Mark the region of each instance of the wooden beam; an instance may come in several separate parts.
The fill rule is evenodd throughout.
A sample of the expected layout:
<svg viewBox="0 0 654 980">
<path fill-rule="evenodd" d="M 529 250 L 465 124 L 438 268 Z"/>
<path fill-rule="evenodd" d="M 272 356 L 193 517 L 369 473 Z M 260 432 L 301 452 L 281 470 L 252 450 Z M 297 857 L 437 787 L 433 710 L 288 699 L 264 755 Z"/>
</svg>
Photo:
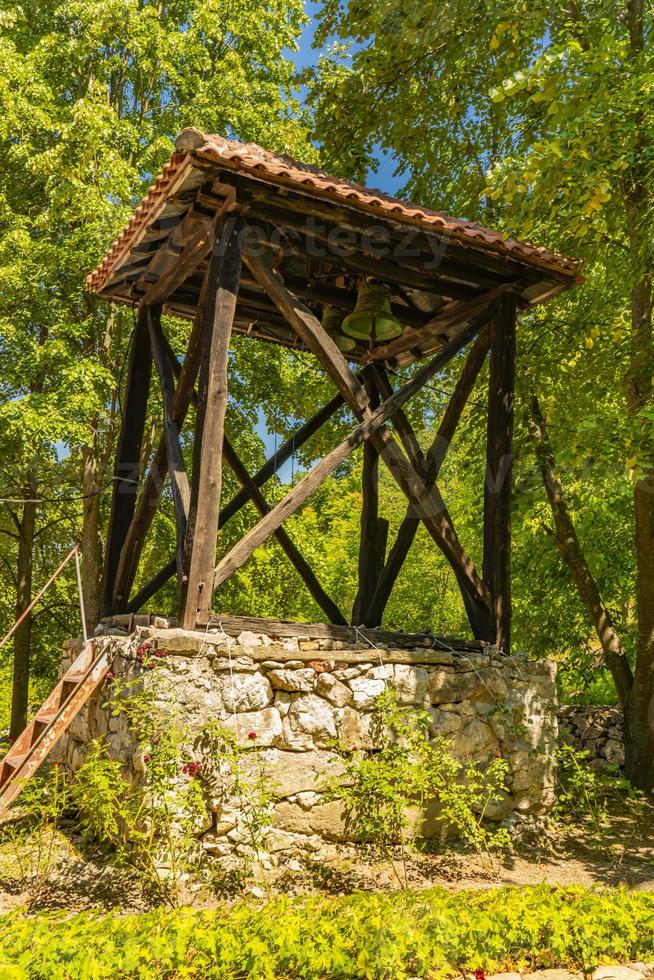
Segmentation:
<svg viewBox="0 0 654 980">
<path fill-rule="evenodd" d="M 347 622 L 336 605 L 323 589 L 315 575 L 285 530 L 280 526 L 274 533 L 276 540 L 300 576 L 314 600 L 324 612 L 331 623 L 346 625 Z M 225 458 L 237 479 L 261 515 L 265 516 L 271 509 L 227 437 L 225 435 L 223 446 Z"/>
<path fill-rule="evenodd" d="M 141 312 L 131 339 L 125 394 L 122 409 L 122 425 L 117 449 L 103 579 L 102 609 L 105 615 L 114 612 L 114 583 L 122 549 L 134 514 L 137 489 L 140 474 L 142 441 L 146 417 L 151 371 L 151 352 L 146 318 Z"/>
<path fill-rule="evenodd" d="M 385 556 L 382 557 L 382 564 L 378 564 L 380 548 L 379 541 L 380 532 L 378 506 L 379 502 L 378 480 L 379 462 L 379 454 L 370 441 L 363 445 L 362 479 L 362 501 L 358 566 L 358 589 L 352 612 L 352 625 L 368 625 L 368 611 L 371 599 Z M 372 409 L 379 407 L 379 394 L 371 377 L 367 377 L 366 386 Z"/>
<path fill-rule="evenodd" d="M 197 226 L 182 245 L 182 249 L 179 254 L 171 256 L 171 267 L 162 273 L 156 281 L 147 287 L 145 292 L 140 301 L 140 306 L 152 306 L 161 304 L 180 287 L 195 270 L 211 250 L 213 238 L 213 226 L 210 219 L 197 219 Z"/>
<path fill-rule="evenodd" d="M 370 438 L 392 475 L 420 516 L 432 537 L 450 562 L 479 610 L 479 618 L 485 621 L 490 613 L 490 598 L 487 588 L 459 542 L 436 486 L 429 490 L 421 477 L 408 462 L 388 430 L 384 428 L 378 432 L 374 428 L 366 438 Z M 366 419 L 371 417 L 368 399 L 364 388 L 350 369 L 343 355 L 317 319 L 303 303 L 287 289 L 282 279 L 261 247 L 244 256 L 251 270 L 298 334 L 324 367 L 355 414 Z M 461 349 L 486 320 L 486 310 L 481 317 L 472 319 L 441 352 Z M 422 376 L 422 368 L 415 377 Z"/>
<path fill-rule="evenodd" d="M 415 347 L 439 334 L 449 336 L 453 330 L 488 309 L 496 299 L 506 293 L 515 291 L 517 285 L 512 283 L 497 287 L 471 300 L 450 303 L 422 328 L 408 331 L 384 345 L 377 346 L 367 360 L 384 361 L 392 360 L 400 354 Z"/>
<path fill-rule="evenodd" d="M 342 395 L 337 394 L 310 419 L 293 434 L 266 462 L 251 479 L 258 488 L 264 485 L 299 448 L 307 442 L 312 435 L 344 405 Z M 176 562 L 173 558 L 152 580 L 145 585 L 133 599 L 128 602 L 125 608 L 125 612 L 136 612 L 175 574 Z M 219 531 L 250 499 L 250 493 L 243 487 L 220 512 L 219 523 Z M 175 369 L 176 358 L 172 364 L 175 373 L 179 370 L 179 365 Z"/>
<path fill-rule="evenodd" d="M 241 539 L 221 561 L 216 568 L 214 576 L 214 589 L 218 588 L 284 521 L 298 509 L 316 487 L 320 485 L 329 474 L 361 444 L 383 428 L 385 422 L 446 364 L 460 349 L 462 341 L 458 338 L 449 344 L 388 400 L 370 414 L 333 450 L 317 464 L 298 483 L 264 518 Z M 433 508 L 433 501 L 414 500 L 420 514 L 429 517 Z M 485 598 L 486 590 L 481 585 L 480 602 Z M 405 469 L 400 461 L 397 471 Z"/>
<path fill-rule="evenodd" d="M 347 404 L 356 411 L 366 413 L 368 409 L 368 398 L 362 385 L 350 370 L 345 359 L 332 337 L 328 335 L 312 312 L 296 297 L 287 289 L 280 275 L 274 268 L 271 260 L 261 245 L 252 241 L 251 246 L 244 254 L 244 259 L 252 272 L 271 299 L 335 383 L 338 390 Z"/>
<path fill-rule="evenodd" d="M 227 215 L 218 247 L 214 246 L 210 267 L 202 357 L 200 369 L 192 487 L 185 550 L 185 571 L 180 618 L 184 628 L 193 628 L 198 621 L 208 618 L 212 592 L 211 585 L 216 552 L 222 478 L 222 451 L 228 392 L 227 383 L 227 369 L 231 332 L 240 281 L 242 220 L 232 215 Z"/>
<path fill-rule="evenodd" d="M 430 487 L 436 481 L 463 411 L 485 359 L 490 343 L 489 330 L 482 330 L 472 346 L 436 434 L 426 456 L 427 470 L 427 483 Z M 370 620 L 374 623 L 380 623 L 393 587 L 403 566 L 420 524 L 413 508 L 410 504 L 398 530 L 395 541 L 389 552 L 388 557 L 371 601 Z"/>
<path fill-rule="evenodd" d="M 176 545 L 178 582 L 181 590 L 184 567 L 184 543 L 190 503 L 190 492 L 188 478 L 180 442 L 180 428 L 173 415 L 173 405 L 175 390 L 175 380 L 168 356 L 160 319 L 160 307 L 153 309 L 145 307 L 153 358 L 161 384 L 164 419 L 164 437 L 175 510 L 176 530 Z"/>
<path fill-rule="evenodd" d="M 132 522 L 126 535 L 120 556 L 114 582 L 114 607 L 119 611 L 126 611 L 130 594 L 146 538 L 160 499 L 168 469 L 165 438 L 162 437 L 149 468 Z M 177 383 L 171 406 L 171 416 L 181 431 L 191 399 L 200 363 L 204 317 L 208 277 L 208 270 L 205 276 L 198 306 L 189 338 L 186 354 Z M 173 562 L 173 575 L 176 566 Z"/>
<path fill-rule="evenodd" d="M 493 327 L 489 371 L 486 473 L 484 492 L 484 531 L 483 576 L 492 597 L 496 634 L 489 638 L 508 654 L 510 650 L 511 622 L 511 510 L 513 439 L 516 333 L 516 303 L 514 297 L 504 296 L 498 303 Z"/>
</svg>

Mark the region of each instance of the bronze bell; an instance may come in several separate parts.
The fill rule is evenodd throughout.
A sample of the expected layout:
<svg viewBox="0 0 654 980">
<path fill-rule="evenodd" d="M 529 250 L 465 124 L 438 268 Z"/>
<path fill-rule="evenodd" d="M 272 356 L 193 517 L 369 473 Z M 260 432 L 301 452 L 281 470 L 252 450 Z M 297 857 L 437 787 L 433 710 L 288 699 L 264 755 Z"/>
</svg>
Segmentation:
<svg viewBox="0 0 654 980">
<path fill-rule="evenodd" d="M 345 353 L 353 350 L 356 346 L 356 342 L 350 337 L 344 335 L 341 331 L 343 320 L 343 314 L 331 306 L 325 305 L 323 309 L 322 325 L 326 332 L 330 334 L 340 351 Z"/>
<path fill-rule="evenodd" d="M 384 284 L 373 282 L 363 282 L 358 288 L 356 305 L 354 311 L 344 318 L 342 325 L 342 332 L 359 340 L 387 341 L 399 336 L 403 330 L 402 325 L 391 311 L 390 288 Z"/>
</svg>

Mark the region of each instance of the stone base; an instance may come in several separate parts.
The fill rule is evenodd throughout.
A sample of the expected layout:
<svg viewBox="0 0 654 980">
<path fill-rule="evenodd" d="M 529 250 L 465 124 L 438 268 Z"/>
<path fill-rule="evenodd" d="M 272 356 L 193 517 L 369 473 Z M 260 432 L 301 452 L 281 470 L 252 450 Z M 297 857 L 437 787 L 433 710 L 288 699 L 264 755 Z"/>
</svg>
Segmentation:
<svg viewBox="0 0 654 980">
<path fill-rule="evenodd" d="M 104 637 L 97 641 L 111 644 L 115 652 L 113 676 L 139 679 L 156 694 L 156 709 L 194 733 L 209 721 L 219 721 L 247 751 L 242 757 L 244 769 L 263 766 L 267 784 L 273 788 L 272 825 L 266 843 L 274 864 L 298 852 L 319 856 L 352 838 L 341 801 L 324 798 L 325 782 L 343 775 L 343 764 L 333 745 L 354 751 L 375 749 L 374 700 L 390 684 L 396 689 L 399 704 L 409 709 L 419 707 L 432 714 L 434 730 L 448 738 L 454 758 L 484 763 L 499 755 L 508 760 L 508 795 L 493 811 L 493 819 L 544 812 L 552 804 L 556 711 L 555 664 L 548 661 L 532 662 L 522 655 L 505 657 L 489 646 L 481 653 L 441 650 L 372 648 L 366 643 L 347 645 L 331 640 L 273 640 L 269 636 L 247 632 L 233 639 L 220 632 L 199 633 L 174 629 L 138 628 L 133 635 Z M 56 751 L 58 760 L 73 772 L 83 763 L 89 739 L 104 737 L 110 756 L 124 762 L 129 779 L 141 782 L 147 765 L 125 718 L 102 707 L 108 696 L 105 688 L 96 694 L 70 727 Z M 223 857 L 245 852 L 242 821 L 232 801 L 215 802 L 202 843 L 207 852 Z M 439 832 L 437 814 L 418 814 L 421 837 Z M 143 646 L 155 663 L 151 671 L 143 663 Z M 77 640 L 68 644 L 69 658 L 75 653 Z"/>
</svg>

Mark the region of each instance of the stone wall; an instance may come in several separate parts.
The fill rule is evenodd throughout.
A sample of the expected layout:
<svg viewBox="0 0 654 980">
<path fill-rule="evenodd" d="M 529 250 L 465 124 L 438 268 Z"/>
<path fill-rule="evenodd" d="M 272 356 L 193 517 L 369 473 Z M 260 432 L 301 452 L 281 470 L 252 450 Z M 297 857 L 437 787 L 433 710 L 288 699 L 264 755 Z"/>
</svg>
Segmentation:
<svg viewBox="0 0 654 980">
<path fill-rule="evenodd" d="M 587 752 L 587 761 L 590 766 L 597 769 L 606 769 L 612 766 L 623 766 L 625 757 L 624 751 L 623 722 L 622 712 L 619 707 L 562 705 L 559 709 L 559 724 L 561 736 L 577 749 Z"/>
<path fill-rule="evenodd" d="M 277 863 L 299 850 L 321 856 L 335 844 L 351 840 L 341 801 L 324 799 L 325 780 L 343 775 L 343 764 L 333 745 L 350 750 L 375 750 L 374 699 L 391 684 L 402 707 L 426 709 L 432 715 L 434 729 L 449 739 L 453 756 L 483 762 L 501 754 L 509 763 L 508 793 L 491 815 L 496 819 L 544 812 L 553 800 L 553 757 L 556 728 L 555 664 L 547 661 L 529 662 L 524 656 L 500 657 L 491 646 L 482 653 L 429 650 L 372 649 L 367 643 L 350 644 L 329 640 L 274 640 L 264 635 L 243 633 L 235 639 L 215 633 L 184 632 L 178 629 L 139 629 L 130 637 L 101 638 L 115 647 L 114 677 L 140 678 L 156 699 L 158 710 L 194 732 L 213 719 L 221 722 L 247 751 L 242 757 L 263 766 L 275 794 L 268 847 Z M 104 736 L 110 755 L 123 761 L 131 780 L 142 780 L 147 765 L 123 715 L 114 716 L 104 707 L 107 690 L 100 691 L 72 725 L 58 749 L 58 760 L 74 771 L 82 764 L 89 739 Z M 216 801 L 202 841 L 206 850 L 225 856 L 245 847 L 240 817 L 233 799 Z M 431 836 L 438 830 L 436 815 L 421 814 L 420 836 Z"/>
</svg>

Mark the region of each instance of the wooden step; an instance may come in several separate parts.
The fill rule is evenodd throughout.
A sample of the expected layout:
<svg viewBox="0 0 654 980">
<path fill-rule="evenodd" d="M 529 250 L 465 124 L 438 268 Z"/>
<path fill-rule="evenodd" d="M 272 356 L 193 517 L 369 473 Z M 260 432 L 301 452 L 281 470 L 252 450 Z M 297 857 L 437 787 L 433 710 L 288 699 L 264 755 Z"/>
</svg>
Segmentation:
<svg viewBox="0 0 654 980">
<path fill-rule="evenodd" d="M 8 807 L 20 792 L 25 782 L 33 776 L 82 708 L 104 679 L 111 663 L 112 653 L 110 645 L 100 642 L 100 652 L 96 640 L 91 640 L 86 648 L 74 663 L 73 670 L 64 676 L 4 759 L 0 763 L 0 819 L 6 812 Z"/>
</svg>

